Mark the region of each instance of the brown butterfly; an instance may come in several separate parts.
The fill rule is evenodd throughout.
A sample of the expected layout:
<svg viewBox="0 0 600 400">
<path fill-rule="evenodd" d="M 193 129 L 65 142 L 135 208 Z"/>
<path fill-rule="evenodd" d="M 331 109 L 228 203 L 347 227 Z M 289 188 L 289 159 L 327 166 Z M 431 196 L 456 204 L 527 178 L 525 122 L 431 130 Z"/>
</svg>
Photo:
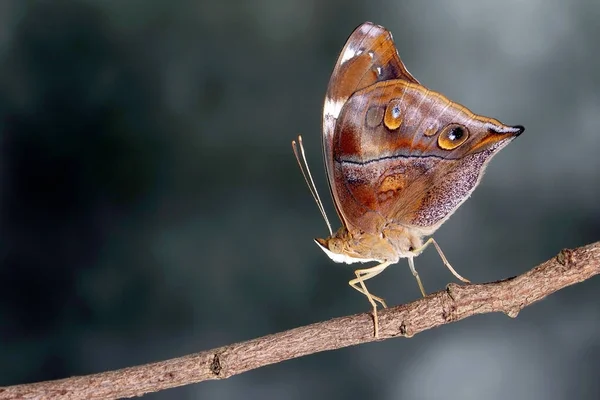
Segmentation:
<svg viewBox="0 0 600 400">
<path fill-rule="evenodd" d="M 367 22 L 358 27 L 350 36 L 337 61 L 327 89 L 323 114 L 323 150 L 329 186 L 342 226 L 336 233 L 332 231 L 308 169 L 300 136 L 298 141 L 307 173 L 302 168 L 295 141 L 293 147 L 303 173 L 329 228 L 330 237 L 314 240 L 333 261 L 348 263 L 376 261 L 379 265 L 355 271 L 356 278 L 349 281 L 350 286 L 365 295 L 373 307 L 375 336 L 378 335 L 377 302 L 386 307 L 384 300 L 369 293 L 364 282 L 405 257 L 424 297 L 426 293 L 412 261 L 432 242 L 446 266 L 460 281 L 469 282 L 454 270 L 433 238 L 423 241 L 423 237 L 432 235 L 471 194 L 479 182 L 488 163 L 496 153 L 524 131 L 523 126 L 507 126 L 494 119 L 474 114 L 470 110 L 423 86 L 408 72 L 400 59 L 390 32 L 380 26 Z"/>
</svg>

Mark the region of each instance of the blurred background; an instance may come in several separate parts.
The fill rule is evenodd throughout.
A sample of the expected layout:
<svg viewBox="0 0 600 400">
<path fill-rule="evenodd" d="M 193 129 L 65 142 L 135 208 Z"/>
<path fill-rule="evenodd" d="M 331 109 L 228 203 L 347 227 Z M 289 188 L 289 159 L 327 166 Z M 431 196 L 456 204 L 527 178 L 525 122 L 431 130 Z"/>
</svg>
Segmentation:
<svg viewBox="0 0 600 400">
<path fill-rule="evenodd" d="M 600 133 L 600 57 L 598 49 L 600 2 L 580 0 L 481 1 L 355 0 L 160 1 L 138 0 L 37 1 L 3 0 L 0 5 L 0 386 L 100 372 L 179 356 L 343 315 L 369 311 L 368 301 L 348 286 L 353 267 L 332 263 L 311 240 L 328 233 L 292 156 L 290 141 L 302 132 L 311 167 L 331 219 L 339 226 L 328 192 L 321 156 L 321 112 L 327 81 L 344 42 L 355 27 L 367 19 L 390 28 L 404 63 L 420 82 L 477 112 L 528 129 L 493 160 L 476 192 L 434 236 L 455 268 L 476 283 L 517 276 L 565 248 L 600 240 Z M 407 339 L 396 339 L 311 356 L 274 365 L 225 380 L 202 383 L 146 396 L 152 399 L 220 398 L 265 399 L 506 399 L 600 399 L 600 279 L 595 278 L 555 294 L 521 312 L 515 321 L 501 314 L 479 316 Z M 368 283 L 371 292 L 384 297 L 392 306 L 421 296 L 405 260 Z M 432 249 L 415 261 L 427 290 L 436 292 L 455 280 Z"/>
</svg>

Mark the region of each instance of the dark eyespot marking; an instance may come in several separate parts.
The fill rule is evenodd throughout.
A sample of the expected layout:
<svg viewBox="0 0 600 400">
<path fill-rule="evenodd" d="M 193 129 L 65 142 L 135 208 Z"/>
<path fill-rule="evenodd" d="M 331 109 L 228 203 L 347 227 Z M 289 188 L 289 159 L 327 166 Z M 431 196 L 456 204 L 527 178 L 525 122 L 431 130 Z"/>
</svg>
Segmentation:
<svg viewBox="0 0 600 400">
<path fill-rule="evenodd" d="M 438 144 L 441 149 L 446 150 L 452 150 L 458 147 L 464 143 L 468 139 L 469 135 L 469 131 L 465 126 L 458 124 L 450 124 L 443 129 L 438 138 Z"/>
<path fill-rule="evenodd" d="M 454 142 L 459 140 L 463 137 L 464 133 L 464 130 L 460 127 L 455 127 L 451 129 L 448 134 L 448 139 Z"/>
</svg>

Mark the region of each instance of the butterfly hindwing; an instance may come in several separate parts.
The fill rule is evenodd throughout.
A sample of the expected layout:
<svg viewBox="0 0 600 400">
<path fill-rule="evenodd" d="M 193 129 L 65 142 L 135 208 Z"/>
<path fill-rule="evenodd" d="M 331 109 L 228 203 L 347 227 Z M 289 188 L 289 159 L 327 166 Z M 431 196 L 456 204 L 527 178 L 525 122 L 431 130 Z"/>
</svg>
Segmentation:
<svg viewBox="0 0 600 400">
<path fill-rule="evenodd" d="M 493 119 L 474 114 L 464 107 L 420 85 L 400 80 L 390 80 L 376 83 L 356 93 L 347 101 L 338 118 L 332 141 L 334 193 L 341 202 L 337 206 L 349 230 L 378 233 L 385 224 L 395 224 L 431 232 L 444 222 L 474 189 L 493 154 L 520 133 L 519 128 L 508 127 Z"/>
</svg>

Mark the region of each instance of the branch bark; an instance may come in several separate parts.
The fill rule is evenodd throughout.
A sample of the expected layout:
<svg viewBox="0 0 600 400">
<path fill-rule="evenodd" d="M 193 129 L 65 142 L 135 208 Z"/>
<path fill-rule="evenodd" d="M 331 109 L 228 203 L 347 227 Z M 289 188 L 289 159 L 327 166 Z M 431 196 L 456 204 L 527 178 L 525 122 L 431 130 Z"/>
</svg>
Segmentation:
<svg viewBox="0 0 600 400">
<path fill-rule="evenodd" d="M 563 250 L 555 257 L 519 276 L 492 283 L 464 285 L 449 284 L 446 289 L 410 303 L 379 311 L 380 338 L 375 339 L 373 335 L 373 320 L 370 312 L 333 319 L 251 340 L 168 360 L 85 376 L 78 376 L 60 380 L 0 387 L 0 399 L 51 398 L 58 396 L 65 399 L 109 399 L 138 396 L 151 392 L 214 379 L 223 379 L 264 366 L 315 353 L 399 336 L 409 337 L 426 330 L 463 319 L 473 315 L 494 312 L 502 312 L 513 318 L 525 307 L 563 288 L 583 281 L 600 273 L 600 241 L 574 250 Z"/>
</svg>

